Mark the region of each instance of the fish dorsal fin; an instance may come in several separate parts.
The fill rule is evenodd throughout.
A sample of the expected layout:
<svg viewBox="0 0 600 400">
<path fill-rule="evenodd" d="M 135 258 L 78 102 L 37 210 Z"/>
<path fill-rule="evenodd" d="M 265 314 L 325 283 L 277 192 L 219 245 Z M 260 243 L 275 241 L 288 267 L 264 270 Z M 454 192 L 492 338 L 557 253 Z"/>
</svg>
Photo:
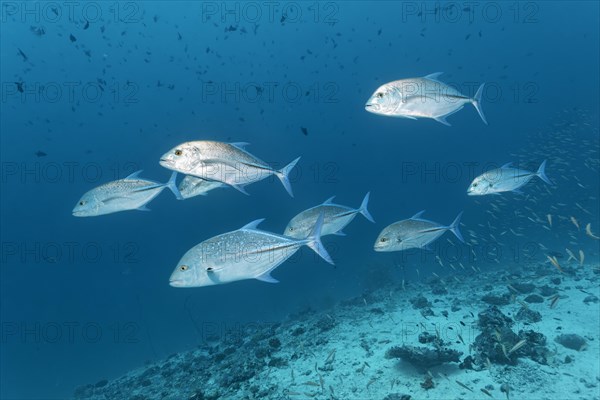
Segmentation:
<svg viewBox="0 0 600 400">
<path fill-rule="evenodd" d="M 233 142 L 228 144 L 242 150 L 247 146 L 251 144 L 247 142 Z"/>
<path fill-rule="evenodd" d="M 124 179 L 132 180 L 133 179 L 138 179 L 140 174 L 144 171 L 143 170 L 139 170 L 129 175 L 125 178 Z"/>
<path fill-rule="evenodd" d="M 257 228 L 260 223 L 265 220 L 263 217 L 262 219 L 258 219 L 251 222 L 245 225 L 241 228 L 240 229 L 252 230 Z"/>
<path fill-rule="evenodd" d="M 322 205 L 328 205 L 333 204 L 333 199 L 337 196 L 333 196 L 329 198 L 322 203 Z"/>
<path fill-rule="evenodd" d="M 508 168 L 512 167 L 513 162 L 509 162 L 501 166 L 501 168 Z"/>
<path fill-rule="evenodd" d="M 420 211 L 411 217 L 410 219 L 419 219 L 425 211 L 426 210 L 422 210 Z"/>
<path fill-rule="evenodd" d="M 268 271 L 263 274 L 256 277 L 256 279 L 264 282 L 271 283 L 278 283 L 279 281 L 274 278 L 270 275 L 270 271 Z"/>
<path fill-rule="evenodd" d="M 439 77 L 440 76 L 444 73 L 442 72 L 437 72 L 425 76 L 424 78 L 427 79 L 437 81 Z"/>
</svg>

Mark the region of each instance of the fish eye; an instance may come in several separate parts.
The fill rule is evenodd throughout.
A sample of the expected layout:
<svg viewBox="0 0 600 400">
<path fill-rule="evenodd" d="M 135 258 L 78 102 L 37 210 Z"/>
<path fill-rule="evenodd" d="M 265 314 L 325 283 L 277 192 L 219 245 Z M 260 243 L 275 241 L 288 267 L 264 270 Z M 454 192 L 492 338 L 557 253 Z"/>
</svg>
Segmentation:
<svg viewBox="0 0 600 400">
<path fill-rule="evenodd" d="M 387 240 L 387 238 L 383 237 L 384 238 L 380 238 L 380 242 L 386 242 Z"/>
<path fill-rule="evenodd" d="M 175 150 L 174 154 L 177 156 L 181 156 L 182 154 L 182 150 L 178 149 L 176 150 Z"/>
<path fill-rule="evenodd" d="M 292 227 L 290 227 L 289 230 L 292 231 L 295 229 Z"/>
<path fill-rule="evenodd" d="M 189 267 L 186 265 L 181 265 L 179 268 L 180 271 L 186 271 Z"/>
<path fill-rule="evenodd" d="M 377 93 L 376 92 L 376 97 L 379 98 L 383 98 L 383 93 L 381 92 Z"/>
<path fill-rule="evenodd" d="M 473 187 L 477 187 L 478 185 L 478 183 L 473 183 Z"/>
<path fill-rule="evenodd" d="M 83 206 L 86 202 L 85 201 L 81 201 L 80 200 L 79 205 Z"/>
</svg>

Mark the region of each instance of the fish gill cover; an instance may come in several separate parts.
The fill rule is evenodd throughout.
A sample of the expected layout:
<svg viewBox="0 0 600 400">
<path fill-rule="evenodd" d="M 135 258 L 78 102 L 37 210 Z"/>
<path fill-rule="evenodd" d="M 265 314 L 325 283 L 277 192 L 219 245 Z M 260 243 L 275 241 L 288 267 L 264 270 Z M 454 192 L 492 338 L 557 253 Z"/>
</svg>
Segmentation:
<svg viewBox="0 0 600 400">
<path fill-rule="evenodd" d="M 252 1 L 178 1 L 62 2 L 4 1 L 0 3 L 0 73 L 1 79 L 0 170 L 0 399 L 8 399 L 436 399 L 600 399 L 599 208 L 599 8 L 596 2 Z"/>
</svg>

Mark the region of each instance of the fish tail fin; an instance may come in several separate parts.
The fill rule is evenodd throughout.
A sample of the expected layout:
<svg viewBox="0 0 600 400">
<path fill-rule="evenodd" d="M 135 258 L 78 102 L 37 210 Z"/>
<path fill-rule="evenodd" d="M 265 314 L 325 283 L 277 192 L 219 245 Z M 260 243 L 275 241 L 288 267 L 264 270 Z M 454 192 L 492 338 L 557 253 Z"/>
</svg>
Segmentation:
<svg viewBox="0 0 600 400">
<path fill-rule="evenodd" d="M 306 245 L 308 246 L 327 262 L 334 265 L 333 261 L 324 246 L 321 241 L 321 233 L 324 217 L 322 212 L 318 218 L 309 235 L 306 239 Z"/>
<path fill-rule="evenodd" d="M 370 213 L 367 208 L 370 196 L 370 192 L 368 192 L 365 196 L 358 210 L 365 218 L 371 222 L 375 223 L 374 219 Z"/>
<path fill-rule="evenodd" d="M 170 189 L 178 200 L 182 200 L 184 199 L 179 189 L 178 189 L 176 181 L 177 177 L 177 172 L 173 171 L 169 180 L 169 181 L 164 185 Z"/>
<path fill-rule="evenodd" d="M 550 185 L 552 185 L 552 183 L 547 176 L 545 172 L 546 162 L 546 160 L 544 160 L 537 170 L 536 175 L 537 176 L 545 182 Z"/>
<path fill-rule="evenodd" d="M 460 212 L 458 215 L 449 227 L 449 229 L 460 241 L 464 243 L 465 242 L 463 237 L 459 229 L 460 222 L 463 212 Z"/>
<path fill-rule="evenodd" d="M 288 193 L 292 197 L 294 197 L 290 181 L 289 180 L 289 174 L 296 164 L 299 161 L 300 157 L 298 157 L 283 168 L 279 170 L 275 171 L 277 176 L 280 180 Z"/>
<path fill-rule="evenodd" d="M 474 97 L 471 101 L 473 105 L 476 109 L 479 115 L 485 124 L 488 125 L 488 123 L 484 114 L 483 111 L 481 104 L 483 92 L 483 90 L 485 83 L 484 83 L 479 86 L 479 87 Z"/>
</svg>

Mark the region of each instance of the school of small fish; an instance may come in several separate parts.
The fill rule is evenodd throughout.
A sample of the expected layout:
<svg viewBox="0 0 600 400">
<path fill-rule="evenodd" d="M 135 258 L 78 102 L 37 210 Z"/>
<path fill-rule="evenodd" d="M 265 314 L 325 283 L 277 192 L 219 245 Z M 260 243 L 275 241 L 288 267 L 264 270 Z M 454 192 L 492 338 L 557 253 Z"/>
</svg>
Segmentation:
<svg viewBox="0 0 600 400">
<path fill-rule="evenodd" d="M 585 189 L 577 177 L 568 175 L 567 168 L 573 160 L 563 147 L 576 143 L 568 135 L 552 132 L 552 140 L 538 136 L 535 149 L 527 153 L 529 166 L 531 157 L 553 155 L 552 162 L 558 183 L 551 181 L 546 174 L 547 160 L 543 160 L 535 172 L 508 163 L 475 177 L 467 189 L 467 196 L 495 195 L 486 205 L 474 200 L 487 215 L 477 225 L 489 231 L 486 238 L 469 228 L 469 241 L 465 241 L 460 230 L 462 211 L 447 225 L 424 219 L 422 210 L 409 218 L 392 223 L 380 232 L 373 245 L 375 252 L 393 252 L 414 249 L 431 250 L 430 246 L 449 230 L 460 242 L 470 246 L 473 262 L 478 259 L 473 247 L 501 243 L 498 238 L 509 233 L 515 237 L 524 237 L 529 226 L 525 221 L 553 232 L 569 222 L 576 232 L 569 232 L 565 250 L 569 258 L 561 266 L 562 253 L 550 249 L 541 242 L 522 250 L 529 256 L 538 251 L 544 254 L 547 261 L 560 273 L 564 273 L 564 265 L 572 260 L 582 266 L 586 258 L 581 247 L 574 252 L 568 248 L 578 247 L 583 225 L 585 235 L 594 240 L 600 240 L 593 230 L 591 222 L 579 223 L 583 215 L 575 216 L 574 209 L 566 209 L 567 203 L 555 203 L 540 216 L 534 206 L 553 193 L 547 189 L 565 181 L 577 183 L 578 187 Z M 270 274 L 303 246 L 307 246 L 328 263 L 334 264 L 320 238 L 326 235 L 345 235 L 343 230 L 359 214 L 369 221 L 376 223 L 367 208 L 371 194 L 367 192 L 358 208 L 333 203 L 335 195 L 320 204 L 300 212 L 289 221 L 282 234 L 273 233 L 258 229 L 259 220 L 251 222 L 236 231 L 221 234 L 205 240 L 188 250 L 176 265 L 168 283 L 174 287 L 198 287 L 222 284 L 247 279 L 255 279 L 272 283 L 278 282 Z M 180 200 L 206 195 L 213 189 L 231 187 L 245 194 L 247 186 L 274 175 L 279 179 L 289 195 L 293 197 L 289 175 L 300 159 L 296 158 L 281 169 L 275 169 L 246 150 L 248 143 L 229 143 L 205 140 L 180 143 L 160 157 L 159 164 L 173 172 L 167 184 L 139 178 L 140 170 L 122 179 L 103 184 L 85 193 L 71 212 L 78 217 L 98 216 L 129 210 L 148 210 L 147 205 L 167 187 Z M 379 87 L 366 103 L 366 110 L 376 114 L 414 119 L 430 118 L 449 126 L 446 118 L 471 103 L 483 121 L 488 124 L 481 108 L 482 84 L 473 97 L 468 97 L 438 80 L 441 72 L 420 78 L 398 80 Z M 597 173 L 599 166 L 593 155 L 594 147 L 584 141 L 580 145 L 581 159 L 590 170 Z M 547 185 L 525 192 L 520 190 L 536 176 Z M 520 207 L 514 208 L 514 201 L 500 195 L 507 192 L 518 193 Z M 573 202 L 578 210 L 590 216 L 592 212 L 580 204 L 583 200 Z M 505 215 L 510 208 L 515 218 L 500 220 L 498 215 Z M 177 186 L 177 173 L 186 175 Z M 593 196 L 586 200 L 594 205 L 598 199 Z M 520 154 L 510 154 L 515 160 L 520 158 Z M 442 260 L 436 255 L 437 262 L 444 267 Z M 480 269 L 471 264 L 471 269 L 476 272 Z M 462 262 L 457 265 L 464 270 Z M 457 270 L 451 262 L 450 268 Z"/>
</svg>

